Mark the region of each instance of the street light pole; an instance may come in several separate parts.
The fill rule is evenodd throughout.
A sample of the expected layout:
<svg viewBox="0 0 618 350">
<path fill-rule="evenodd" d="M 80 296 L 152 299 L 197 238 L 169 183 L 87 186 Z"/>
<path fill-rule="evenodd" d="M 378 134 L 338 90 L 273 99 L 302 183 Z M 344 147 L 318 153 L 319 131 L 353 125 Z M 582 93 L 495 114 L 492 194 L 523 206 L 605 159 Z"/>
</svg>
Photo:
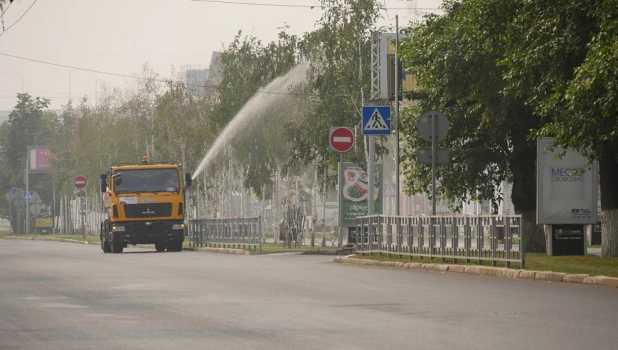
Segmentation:
<svg viewBox="0 0 618 350">
<path fill-rule="evenodd" d="M 395 140 L 395 160 L 396 166 L 395 170 L 396 174 L 395 184 L 396 200 L 396 206 L 395 215 L 397 216 L 401 215 L 400 212 L 400 159 L 399 155 L 400 151 L 400 146 L 399 144 L 400 140 L 399 125 L 400 121 L 399 114 L 400 102 L 399 98 L 400 84 L 401 72 L 400 72 L 398 51 L 399 47 L 399 26 L 398 15 L 395 16 L 396 22 L 396 43 L 395 66 Z"/>
<path fill-rule="evenodd" d="M 26 209 L 25 216 L 26 214 L 25 219 L 26 219 L 25 224 L 25 233 L 29 235 L 29 196 L 28 198 L 29 190 L 29 150 L 28 150 L 25 157 L 26 161 L 25 174 L 26 189 L 25 202 L 25 211 Z"/>
</svg>

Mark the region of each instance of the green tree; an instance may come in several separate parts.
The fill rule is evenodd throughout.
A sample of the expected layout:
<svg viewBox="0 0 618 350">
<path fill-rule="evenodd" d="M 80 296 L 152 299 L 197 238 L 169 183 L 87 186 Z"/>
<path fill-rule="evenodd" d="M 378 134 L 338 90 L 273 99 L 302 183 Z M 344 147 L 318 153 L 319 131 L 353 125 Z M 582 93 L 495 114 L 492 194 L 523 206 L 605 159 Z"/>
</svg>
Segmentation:
<svg viewBox="0 0 618 350">
<path fill-rule="evenodd" d="M 515 209 L 524 219 L 528 250 L 542 252 L 547 248 L 542 227 L 535 224 L 536 196 L 535 166 L 536 142 L 528 138 L 529 130 L 540 127 L 541 120 L 525 102 L 524 96 L 504 91 L 507 85 L 504 79 L 505 69 L 499 64 L 509 46 L 503 33 L 509 29 L 517 6 L 516 2 L 491 0 L 472 0 L 466 1 L 448 0 L 443 3 L 445 15 L 431 15 L 408 30 L 410 37 L 402 41 L 401 54 L 407 70 L 414 72 L 422 89 L 417 105 L 404 110 L 402 118 L 402 132 L 407 146 L 402 153 L 404 176 L 410 194 L 430 193 L 431 173 L 428 166 L 417 163 L 416 148 L 429 146 L 415 131 L 418 118 L 423 111 L 433 109 L 443 112 L 449 119 L 451 125 L 449 133 L 439 146 L 451 149 L 452 163 L 447 167 L 438 167 L 439 196 L 451 199 L 492 201 L 495 209 L 502 198 L 501 185 L 505 180 L 513 183 L 512 198 Z"/>
<path fill-rule="evenodd" d="M 9 119 L 0 128 L 0 147 L 2 167 L 0 171 L 0 193 L 8 193 L 12 187 L 20 187 L 25 189 L 24 171 L 26 164 L 27 148 L 31 146 L 48 146 L 51 135 L 52 116 L 43 113 L 43 109 L 48 107 L 49 103 L 48 99 L 34 98 L 26 93 L 17 95 L 18 103 L 9 115 Z M 41 175 L 30 176 L 29 188 L 38 192 L 40 196 L 47 200 L 51 199 L 51 188 L 49 178 Z M 0 214 L 6 219 L 9 215 L 7 201 L 0 201 Z"/>
<path fill-rule="evenodd" d="M 78 146 L 74 136 L 76 125 L 75 111 L 72 104 L 72 101 L 68 101 L 67 105 L 63 106 L 63 112 L 55 118 L 55 131 L 52 140 L 53 156 L 51 160 L 51 169 L 53 180 L 59 194 L 62 195 L 72 193 L 73 187 L 68 180 L 71 175 L 77 175 L 74 170 L 77 163 L 77 152 L 73 152 Z"/>
<path fill-rule="evenodd" d="M 220 131 L 233 119 L 244 105 L 256 94 L 271 94 L 272 91 L 257 92 L 275 79 L 285 74 L 298 63 L 299 40 L 296 36 L 288 35 L 287 27 L 282 29 L 277 40 L 264 45 L 259 39 L 250 36 L 242 37 L 242 32 L 238 33 L 234 40 L 221 55 L 222 71 L 222 81 L 218 89 L 220 103 L 214 106 L 211 121 Z M 263 190 L 272 186 L 274 173 L 279 170 L 286 154 L 287 139 L 281 130 L 281 126 L 291 121 L 293 115 L 298 114 L 293 97 L 284 94 L 276 94 L 277 98 L 274 104 L 260 112 L 256 111 L 252 118 L 260 123 L 253 122 L 236 136 L 235 140 L 243 142 L 232 142 L 233 154 L 245 188 L 252 188 L 259 198 L 265 198 Z M 229 171 L 229 167 L 222 165 L 223 171 Z M 271 97 L 276 95 L 262 95 Z"/>
<path fill-rule="evenodd" d="M 370 57 L 371 33 L 375 28 L 379 15 L 380 3 L 373 0 L 321 0 L 324 13 L 318 23 L 319 28 L 311 33 L 306 34 L 301 45 L 303 57 L 310 63 L 307 81 L 298 91 L 311 97 L 303 99 L 306 116 L 301 123 L 290 125 L 287 131 L 288 137 L 292 141 L 289 164 L 304 166 L 315 163 L 319 173 L 318 178 L 321 183 L 328 173 L 328 168 L 336 169 L 339 155 L 330 151 L 328 137 L 330 127 L 337 126 L 355 127 L 357 142 L 355 148 L 344 155 L 345 160 L 366 165 L 366 149 L 360 131 L 361 110 L 370 90 Z M 378 142 L 375 153 L 380 157 L 386 150 Z M 326 181 L 333 187 L 337 177 L 328 177 Z"/>
<path fill-rule="evenodd" d="M 166 89 L 156 100 L 152 119 L 155 151 L 159 160 L 174 160 L 182 164 L 188 169 L 194 169 L 201 159 L 204 142 L 211 141 L 213 132 L 208 128 L 209 123 L 207 118 L 200 118 L 209 114 L 208 105 L 192 97 L 186 87 L 179 83 L 174 85 L 171 81 Z"/>
<path fill-rule="evenodd" d="M 505 77 L 508 83 L 508 91 L 525 98 L 526 103 L 547 122 L 533 136 L 553 136 L 556 144 L 573 149 L 593 160 L 598 160 L 600 173 L 602 220 L 602 257 L 618 257 L 618 187 L 615 178 L 618 168 L 618 95 L 618 18 L 618 7 L 616 1 L 600 0 L 583 2 L 574 0 L 556 2 L 549 0 L 526 1 L 518 0 L 515 21 L 504 34 L 512 41 L 502 63 L 506 68 Z"/>
</svg>

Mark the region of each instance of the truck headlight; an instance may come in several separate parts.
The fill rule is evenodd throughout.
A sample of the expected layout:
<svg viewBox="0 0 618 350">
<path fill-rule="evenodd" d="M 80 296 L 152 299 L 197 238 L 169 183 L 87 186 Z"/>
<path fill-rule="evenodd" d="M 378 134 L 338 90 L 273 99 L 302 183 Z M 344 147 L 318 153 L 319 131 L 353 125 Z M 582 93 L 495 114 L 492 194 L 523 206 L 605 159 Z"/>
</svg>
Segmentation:
<svg viewBox="0 0 618 350">
<path fill-rule="evenodd" d="M 113 226 L 112 229 L 114 231 L 120 231 L 124 232 L 125 231 L 125 227 L 123 226 Z"/>
<path fill-rule="evenodd" d="M 174 230 L 179 230 L 184 229 L 184 224 L 174 224 L 173 227 Z"/>
</svg>

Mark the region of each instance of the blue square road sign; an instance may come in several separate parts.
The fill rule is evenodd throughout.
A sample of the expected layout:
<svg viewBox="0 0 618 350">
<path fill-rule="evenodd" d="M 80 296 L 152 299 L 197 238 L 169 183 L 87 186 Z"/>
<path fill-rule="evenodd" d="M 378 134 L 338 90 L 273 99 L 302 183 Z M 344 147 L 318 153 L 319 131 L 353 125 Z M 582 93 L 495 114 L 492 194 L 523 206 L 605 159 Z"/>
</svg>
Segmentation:
<svg viewBox="0 0 618 350">
<path fill-rule="evenodd" d="M 391 132 L 391 121 L 390 117 L 391 113 L 391 109 L 390 106 L 363 106 L 363 126 L 362 133 L 365 135 L 389 135 Z"/>
</svg>

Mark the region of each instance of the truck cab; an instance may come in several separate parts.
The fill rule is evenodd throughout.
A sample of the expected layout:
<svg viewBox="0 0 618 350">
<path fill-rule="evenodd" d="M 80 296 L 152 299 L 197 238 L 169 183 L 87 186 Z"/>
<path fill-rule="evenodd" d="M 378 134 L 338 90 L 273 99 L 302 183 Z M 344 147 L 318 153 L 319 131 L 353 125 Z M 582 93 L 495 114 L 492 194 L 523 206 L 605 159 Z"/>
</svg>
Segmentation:
<svg viewBox="0 0 618 350">
<path fill-rule="evenodd" d="M 121 253 L 129 244 L 154 244 L 157 252 L 170 251 L 181 251 L 184 239 L 185 225 L 185 191 L 191 184 L 191 177 L 188 172 L 182 180 L 180 165 L 169 162 L 150 163 L 145 156 L 141 163 L 131 164 L 111 164 L 109 170 L 100 176 L 100 185 L 104 204 L 107 211 L 107 217 L 101 224 L 100 240 L 103 252 Z"/>
</svg>

